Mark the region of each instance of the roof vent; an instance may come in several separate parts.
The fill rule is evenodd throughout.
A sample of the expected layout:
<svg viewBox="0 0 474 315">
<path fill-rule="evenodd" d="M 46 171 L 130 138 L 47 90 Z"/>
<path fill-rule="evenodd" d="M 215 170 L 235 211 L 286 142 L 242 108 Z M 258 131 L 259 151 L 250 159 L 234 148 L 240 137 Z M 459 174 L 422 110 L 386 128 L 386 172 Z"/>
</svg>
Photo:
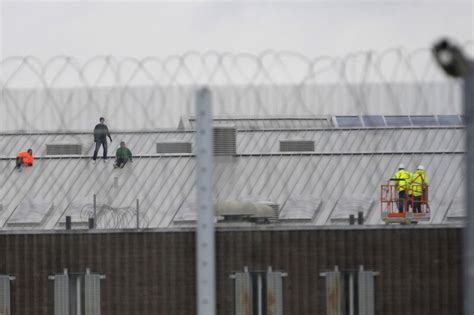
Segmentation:
<svg viewBox="0 0 474 315">
<path fill-rule="evenodd" d="M 310 140 L 280 140 L 280 152 L 314 152 L 315 148 L 315 144 L 314 141 Z"/>
<path fill-rule="evenodd" d="M 8 226 L 29 227 L 39 226 L 43 224 L 48 214 L 53 206 L 51 202 L 42 199 L 34 198 L 27 198 L 20 203 L 16 208 L 12 216 L 8 221 Z"/>
<path fill-rule="evenodd" d="M 160 154 L 167 153 L 192 153 L 192 144 L 189 142 L 185 142 L 172 141 L 168 142 L 160 142 L 156 143 L 156 152 Z"/>
<path fill-rule="evenodd" d="M 330 219 L 332 224 L 345 224 L 349 222 L 349 217 L 352 213 L 352 215 L 357 216 L 359 211 L 363 213 L 364 218 L 367 218 L 369 214 L 373 204 L 373 199 L 369 197 L 365 196 L 345 196 L 338 200 L 332 215 Z"/>
<path fill-rule="evenodd" d="M 56 144 L 46 144 L 46 154 L 49 155 L 81 155 L 82 153 L 82 145 L 80 144 L 62 143 L 58 143 Z"/>
<path fill-rule="evenodd" d="M 322 201 L 321 199 L 311 196 L 295 196 L 289 198 L 285 204 L 279 216 L 279 219 L 286 222 L 296 223 L 299 222 L 309 222 L 313 221 L 321 205 Z"/>
<path fill-rule="evenodd" d="M 264 203 L 262 202 L 258 203 L 235 201 L 219 201 L 215 203 L 215 212 L 217 216 L 223 217 L 224 221 L 249 221 L 259 223 L 269 223 L 278 219 L 279 205 L 270 203 Z"/>
<path fill-rule="evenodd" d="M 174 224 L 195 224 L 197 220 L 197 207 L 198 209 L 197 202 L 194 200 L 185 200 L 178 210 L 173 220 Z"/>
<path fill-rule="evenodd" d="M 446 220 L 449 222 L 456 222 L 458 221 L 463 222 L 466 217 L 466 212 L 467 214 L 466 207 L 465 198 L 459 195 L 454 197 L 449 206 L 447 213 Z"/>
<path fill-rule="evenodd" d="M 59 226 L 61 227 L 65 226 L 66 216 L 70 216 L 73 228 L 75 227 L 82 228 L 88 228 L 88 218 L 93 217 L 94 209 L 92 200 L 84 198 L 83 199 L 75 200 L 70 203 L 67 208 L 65 212 L 58 223 Z M 101 214 L 101 210 L 102 210 L 104 206 L 96 204 L 96 212 L 97 218 Z"/>
<path fill-rule="evenodd" d="M 231 156 L 236 154 L 236 128 L 234 127 L 217 126 L 213 128 L 214 151 L 214 155 L 219 156 Z"/>
</svg>

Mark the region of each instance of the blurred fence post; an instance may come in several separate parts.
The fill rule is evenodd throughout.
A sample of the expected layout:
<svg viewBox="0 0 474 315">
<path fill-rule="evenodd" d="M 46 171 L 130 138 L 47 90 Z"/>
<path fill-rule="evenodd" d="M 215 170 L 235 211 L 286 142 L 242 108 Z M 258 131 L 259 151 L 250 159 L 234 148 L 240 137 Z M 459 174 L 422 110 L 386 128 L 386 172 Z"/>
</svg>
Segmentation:
<svg viewBox="0 0 474 315">
<path fill-rule="evenodd" d="M 465 314 L 474 314 L 474 211 L 474 136 L 474 61 L 468 62 L 468 70 L 464 78 L 464 109 L 466 124 L 466 167 L 467 175 L 466 182 L 467 222 L 464 231 L 464 277 L 465 281 L 464 296 L 464 306 Z"/>
<path fill-rule="evenodd" d="M 197 301 L 198 315 L 215 315 L 215 246 L 213 196 L 212 184 L 213 180 L 213 145 L 211 95 L 208 88 L 202 88 L 197 91 L 196 98 L 196 147 L 197 174 L 196 179 L 198 212 L 198 216 L 196 236 L 197 257 L 196 261 L 197 277 Z"/>
<path fill-rule="evenodd" d="M 94 224 L 93 228 L 95 229 L 97 222 L 96 224 L 97 220 L 97 210 L 96 212 L 97 207 L 96 198 L 96 194 L 94 194 L 93 197 L 93 212 Z"/>
<path fill-rule="evenodd" d="M 140 228 L 139 215 L 139 199 L 136 199 L 136 228 L 138 229 Z"/>
</svg>

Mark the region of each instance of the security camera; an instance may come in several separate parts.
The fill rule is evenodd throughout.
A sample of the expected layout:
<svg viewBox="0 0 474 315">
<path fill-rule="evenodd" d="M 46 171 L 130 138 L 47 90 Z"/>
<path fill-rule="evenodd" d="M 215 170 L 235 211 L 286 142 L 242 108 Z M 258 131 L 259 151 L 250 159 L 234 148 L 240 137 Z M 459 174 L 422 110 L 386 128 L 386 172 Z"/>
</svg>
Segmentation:
<svg viewBox="0 0 474 315">
<path fill-rule="evenodd" d="M 464 77 L 468 71 L 469 63 L 461 51 L 457 46 L 452 44 L 446 39 L 442 39 L 436 44 L 434 46 L 432 50 L 434 56 L 438 64 L 440 65 L 447 75 L 457 78 Z"/>
</svg>

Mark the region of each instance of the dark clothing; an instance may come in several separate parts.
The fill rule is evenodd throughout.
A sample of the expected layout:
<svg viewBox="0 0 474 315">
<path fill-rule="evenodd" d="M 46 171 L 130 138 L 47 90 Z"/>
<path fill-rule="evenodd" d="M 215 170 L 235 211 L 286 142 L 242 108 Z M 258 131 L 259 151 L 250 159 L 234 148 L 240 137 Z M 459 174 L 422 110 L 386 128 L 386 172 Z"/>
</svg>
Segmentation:
<svg viewBox="0 0 474 315">
<path fill-rule="evenodd" d="M 96 144 L 93 157 L 93 160 L 96 160 L 97 158 L 98 152 L 101 145 L 103 146 L 103 159 L 107 159 L 107 147 L 108 147 L 107 143 L 107 139 L 105 138 L 102 140 L 96 140 Z"/>
<path fill-rule="evenodd" d="M 19 157 L 17 157 L 16 160 L 16 168 L 18 169 L 22 167 L 23 165 L 23 159 Z"/>
<path fill-rule="evenodd" d="M 108 128 L 105 124 L 97 124 L 94 129 L 94 140 L 95 142 L 100 141 L 106 141 L 106 137 L 108 136 L 111 142 L 112 140 Z"/>
<path fill-rule="evenodd" d="M 129 161 L 129 159 L 125 157 L 126 158 L 117 158 L 115 163 L 115 167 L 118 167 L 123 168 L 128 161 Z"/>
<path fill-rule="evenodd" d="M 112 140 L 108 128 L 105 124 L 99 124 L 95 125 L 94 132 L 94 140 L 96 144 L 93 157 L 93 160 L 96 160 L 101 144 L 103 148 L 103 159 L 107 159 L 107 135 L 109 138 L 111 142 Z"/>
<path fill-rule="evenodd" d="M 408 196 L 405 190 L 401 190 L 403 191 L 399 191 L 399 196 L 398 205 L 397 203 L 399 213 L 402 213 L 407 211 L 408 201 Z"/>
<path fill-rule="evenodd" d="M 415 213 L 419 213 L 423 212 L 421 210 L 421 202 L 422 196 L 414 196 L 414 201 L 413 212 Z"/>
</svg>

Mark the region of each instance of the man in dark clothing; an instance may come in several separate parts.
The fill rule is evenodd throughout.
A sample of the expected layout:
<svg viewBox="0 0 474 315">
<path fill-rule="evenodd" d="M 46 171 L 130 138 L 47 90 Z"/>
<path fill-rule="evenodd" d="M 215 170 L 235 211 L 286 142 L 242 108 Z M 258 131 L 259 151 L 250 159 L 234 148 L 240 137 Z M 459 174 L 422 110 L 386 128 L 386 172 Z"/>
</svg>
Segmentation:
<svg viewBox="0 0 474 315">
<path fill-rule="evenodd" d="M 104 162 L 107 158 L 107 137 L 106 139 L 107 135 L 112 143 L 112 139 L 109 132 L 108 128 L 105 124 L 105 119 L 102 117 L 100 117 L 100 123 L 95 126 L 94 131 L 94 136 L 95 148 L 93 157 L 93 161 L 96 161 L 99 149 L 102 144 L 103 148 L 103 156 Z"/>
<path fill-rule="evenodd" d="M 116 154 L 116 160 L 114 165 L 114 169 L 118 167 L 123 168 L 128 161 L 132 162 L 132 155 L 131 151 L 127 148 L 124 141 L 123 140 L 120 144 L 120 148 L 117 149 Z"/>
</svg>

